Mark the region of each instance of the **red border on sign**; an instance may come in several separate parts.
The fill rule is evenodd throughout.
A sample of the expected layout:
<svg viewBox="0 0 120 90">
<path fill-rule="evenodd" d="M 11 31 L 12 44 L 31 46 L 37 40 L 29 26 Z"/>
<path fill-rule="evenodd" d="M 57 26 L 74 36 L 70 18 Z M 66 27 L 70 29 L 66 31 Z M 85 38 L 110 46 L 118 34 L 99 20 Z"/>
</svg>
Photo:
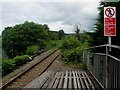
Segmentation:
<svg viewBox="0 0 120 90">
<path fill-rule="evenodd" d="M 114 7 L 104 7 L 104 36 L 116 36 L 116 8 Z"/>
<path fill-rule="evenodd" d="M 114 9 L 112 8 L 107 8 L 105 11 L 105 15 L 108 17 L 113 17 L 115 13 Z M 107 13 L 108 11 L 111 15 L 112 16 L 107 15 L 106 11 Z M 110 12 L 109 9 L 112 9 L 113 11 L 113 13 Z"/>
</svg>

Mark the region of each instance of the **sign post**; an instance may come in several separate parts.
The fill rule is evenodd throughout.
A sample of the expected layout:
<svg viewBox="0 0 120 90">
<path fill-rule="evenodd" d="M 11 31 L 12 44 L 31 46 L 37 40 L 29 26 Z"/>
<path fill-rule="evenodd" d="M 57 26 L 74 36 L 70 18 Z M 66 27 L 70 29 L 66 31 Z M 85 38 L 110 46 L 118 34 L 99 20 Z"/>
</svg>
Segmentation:
<svg viewBox="0 0 120 90">
<path fill-rule="evenodd" d="M 109 47 L 110 45 L 109 51 L 111 51 L 111 36 L 116 36 L 116 8 L 114 7 L 104 7 L 104 36 L 108 36 L 108 41 Z"/>
<path fill-rule="evenodd" d="M 104 36 L 108 36 L 109 52 L 110 50 L 111 52 L 111 36 L 116 36 L 116 8 L 114 7 L 104 7 Z M 105 80 L 106 84 L 105 82 L 106 88 L 108 88 L 108 68 L 107 70 L 108 66 L 108 58 L 106 55 L 106 65 L 105 63 L 106 69 L 106 82 Z M 108 50 L 106 45 L 106 54 L 108 54 Z"/>
</svg>

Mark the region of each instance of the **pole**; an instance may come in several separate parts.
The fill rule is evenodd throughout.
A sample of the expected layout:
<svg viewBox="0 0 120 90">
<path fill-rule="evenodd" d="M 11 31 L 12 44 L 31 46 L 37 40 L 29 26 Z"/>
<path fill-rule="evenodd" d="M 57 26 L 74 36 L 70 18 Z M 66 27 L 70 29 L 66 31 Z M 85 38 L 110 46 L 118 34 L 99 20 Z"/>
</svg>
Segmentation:
<svg viewBox="0 0 120 90">
<path fill-rule="evenodd" d="M 108 36 L 108 41 L 109 47 L 109 51 L 111 51 L 111 36 Z"/>
<path fill-rule="evenodd" d="M 106 54 L 105 67 L 105 73 L 106 71 L 105 76 L 106 74 L 105 86 L 106 90 L 108 87 L 108 68 L 107 70 L 108 64 L 108 55 L 107 57 L 108 53 L 108 49 L 106 44 Z"/>
</svg>

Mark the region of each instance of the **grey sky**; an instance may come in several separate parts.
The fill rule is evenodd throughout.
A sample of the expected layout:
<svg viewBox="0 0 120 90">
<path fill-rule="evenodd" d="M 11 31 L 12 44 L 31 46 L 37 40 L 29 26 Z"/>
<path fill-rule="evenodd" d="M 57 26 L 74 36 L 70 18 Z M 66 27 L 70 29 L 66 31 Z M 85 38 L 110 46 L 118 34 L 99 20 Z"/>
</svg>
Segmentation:
<svg viewBox="0 0 120 90">
<path fill-rule="evenodd" d="M 0 34 L 5 27 L 10 26 L 14 26 L 14 25 L 23 23 L 26 21 L 32 21 L 41 24 L 48 24 L 48 25 L 50 28 L 50 30 L 59 31 L 57 30 L 63 29 L 66 33 L 70 33 L 74 32 L 74 27 L 77 23 L 77 25 L 81 25 L 81 29 L 83 30 L 90 31 L 92 30 L 96 21 L 95 19 L 96 19 L 98 15 L 98 11 L 97 8 L 99 4 L 99 0 L 93 0 L 93 2 L 88 2 L 88 0 L 87 1 L 87 2 L 51 2 L 40 2 L 36 1 L 36 2 L 28 1 L 26 2 L 22 1 L 20 2 L 13 0 L 13 2 L 8 2 L 8 0 L 5 0 L 5 2 L 2 2 L 2 18 L 0 18 L 0 21 L 2 21 L 2 26 L 0 26 Z"/>
</svg>

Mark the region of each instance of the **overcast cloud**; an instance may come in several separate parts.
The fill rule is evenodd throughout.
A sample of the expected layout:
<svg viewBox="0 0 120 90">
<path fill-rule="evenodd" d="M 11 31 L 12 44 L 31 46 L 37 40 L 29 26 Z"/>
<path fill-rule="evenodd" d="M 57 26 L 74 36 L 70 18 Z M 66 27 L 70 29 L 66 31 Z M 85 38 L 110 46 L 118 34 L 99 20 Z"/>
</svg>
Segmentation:
<svg viewBox="0 0 120 90">
<path fill-rule="evenodd" d="M 97 8 L 99 4 L 99 1 L 97 0 L 97 2 L 94 0 L 96 2 L 14 2 L 2 2 L 2 17 L 0 21 L 2 21 L 2 26 L 0 26 L 0 34 L 5 27 L 10 26 L 14 26 L 14 25 L 23 23 L 26 21 L 32 21 L 36 23 L 43 24 L 48 24 L 48 25 L 50 28 L 50 30 L 58 31 L 58 30 L 62 29 L 66 32 L 64 33 L 73 33 L 74 31 L 74 27 L 77 23 L 77 25 L 81 25 L 81 30 L 91 31 L 93 28 L 96 22 L 95 18 L 96 19 L 98 15 L 98 11 Z"/>
</svg>

